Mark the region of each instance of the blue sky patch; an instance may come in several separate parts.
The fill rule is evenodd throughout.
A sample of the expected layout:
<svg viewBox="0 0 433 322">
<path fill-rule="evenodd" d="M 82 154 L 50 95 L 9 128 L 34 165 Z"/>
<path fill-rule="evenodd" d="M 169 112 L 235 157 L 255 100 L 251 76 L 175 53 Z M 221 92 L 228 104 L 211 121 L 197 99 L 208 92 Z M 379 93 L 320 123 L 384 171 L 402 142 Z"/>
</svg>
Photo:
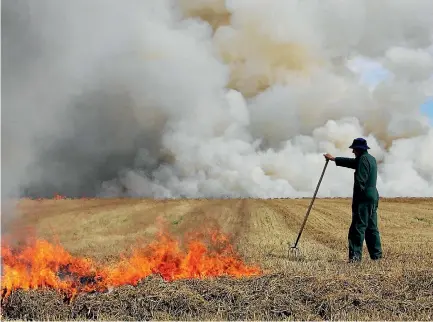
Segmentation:
<svg viewBox="0 0 433 322">
<path fill-rule="evenodd" d="M 360 81 L 363 83 L 368 85 L 373 88 L 388 77 L 391 73 L 383 67 L 380 63 L 362 58 L 357 58 L 349 62 L 349 68 L 360 75 Z M 430 96 L 420 107 L 421 112 L 429 117 L 431 126 L 433 123 L 433 96 Z"/>
</svg>

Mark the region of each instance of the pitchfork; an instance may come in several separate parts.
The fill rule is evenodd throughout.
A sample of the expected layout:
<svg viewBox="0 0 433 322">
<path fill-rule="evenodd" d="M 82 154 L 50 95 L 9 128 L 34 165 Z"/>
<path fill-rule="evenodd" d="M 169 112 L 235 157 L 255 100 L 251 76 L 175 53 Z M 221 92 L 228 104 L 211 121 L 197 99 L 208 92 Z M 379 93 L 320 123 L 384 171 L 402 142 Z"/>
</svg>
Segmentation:
<svg viewBox="0 0 433 322">
<path fill-rule="evenodd" d="M 288 255 L 289 256 L 290 255 L 290 251 L 298 251 L 297 245 L 298 243 L 304 228 L 310 212 L 313 204 L 315 200 L 318 190 L 324 175 L 326 169 L 329 162 L 329 159 L 326 159 L 326 163 L 325 164 L 320 178 L 313 196 L 313 198 L 310 203 L 309 207 L 306 214 L 300 230 L 296 240 L 295 244 L 289 248 Z"/>
</svg>

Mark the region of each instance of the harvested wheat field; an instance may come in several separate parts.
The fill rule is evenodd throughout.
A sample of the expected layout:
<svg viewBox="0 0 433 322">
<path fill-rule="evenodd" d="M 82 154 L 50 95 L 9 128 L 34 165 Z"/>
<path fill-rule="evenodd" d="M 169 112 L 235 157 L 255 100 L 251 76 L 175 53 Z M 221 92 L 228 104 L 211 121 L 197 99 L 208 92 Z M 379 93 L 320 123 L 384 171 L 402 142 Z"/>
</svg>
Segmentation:
<svg viewBox="0 0 433 322">
<path fill-rule="evenodd" d="M 397 199 L 382 199 L 379 206 L 379 221 L 385 258 L 379 262 L 370 262 L 366 248 L 362 264 L 347 264 L 347 231 L 350 224 L 350 199 L 317 199 L 300 241 L 300 253 L 288 253 L 288 243 L 294 243 L 310 199 L 176 200 L 126 199 L 22 200 L 16 219 L 8 224 L 2 247 L 3 270 L 2 285 L 2 318 L 26 320 L 104 319 L 115 320 L 322 320 L 433 320 L 433 199 Z"/>
</svg>

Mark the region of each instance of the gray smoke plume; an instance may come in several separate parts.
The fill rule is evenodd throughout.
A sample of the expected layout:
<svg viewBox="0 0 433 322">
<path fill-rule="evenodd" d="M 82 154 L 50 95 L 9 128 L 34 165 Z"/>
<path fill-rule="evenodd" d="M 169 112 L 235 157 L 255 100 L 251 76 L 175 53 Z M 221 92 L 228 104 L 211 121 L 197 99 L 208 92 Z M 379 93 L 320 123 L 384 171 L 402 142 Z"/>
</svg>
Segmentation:
<svg viewBox="0 0 433 322">
<path fill-rule="evenodd" d="M 418 108 L 431 93 L 433 68 L 433 2 L 429 0 L 348 1 L 192 0 L 173 1 L 165 0 L 2 0 L 2 197 L 31 196 L 51 196 L 56 193 L 72 196 L 142 196 L 162 198 L 187 197 L 299 197 L 312 195 L 324 164 L 323 152 L 350 157 L 349 146 L 354 137 L 365 137 L 380 165 L 378 187 L 382 196 L 433 196 L 433 128 Z M 350 196 L 353 173 L 330 164 L 318 196 Z M 358 58 L 367 58 L 380 63 L 389 70 L 390 76 L 373 89 L 359 81 L 359 76 L 349 68 Z"/>
</svg>

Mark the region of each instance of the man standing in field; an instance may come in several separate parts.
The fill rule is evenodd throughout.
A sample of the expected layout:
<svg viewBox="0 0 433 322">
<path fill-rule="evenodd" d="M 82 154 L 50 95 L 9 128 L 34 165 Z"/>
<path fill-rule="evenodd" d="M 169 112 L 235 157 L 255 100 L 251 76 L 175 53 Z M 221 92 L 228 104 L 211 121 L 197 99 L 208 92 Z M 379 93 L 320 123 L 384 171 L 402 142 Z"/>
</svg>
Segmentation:
<svg viewBox="0 0 433 322">
<path fill-rule="evenodd" d="M 352 222 L 350 227 L 348 236 L 349 248 L 349 261 L 353 262 L 357 261 L 361 261 L 364 238 L 366 242 L 369 254 L 372 260 L 376 260 L 382 258 L 382 252 L 380 236 L 377 224 L 377 211 L 379 199 L 379 195 L 376 187 L 377 175 L 377 166 L 376 159 L 367 152 L 369 148 L 365 139 L 361 138 L 353 139 L 352 145 L 348 148 L 352 148 L 355 158 L 334 157 L 328 153 L 323 156 L 328 160 L 334 161 L 337 166 L 349 168 L 355 170 L 354 177 L 353 195 L 352 204 Z"/>
</svg>

